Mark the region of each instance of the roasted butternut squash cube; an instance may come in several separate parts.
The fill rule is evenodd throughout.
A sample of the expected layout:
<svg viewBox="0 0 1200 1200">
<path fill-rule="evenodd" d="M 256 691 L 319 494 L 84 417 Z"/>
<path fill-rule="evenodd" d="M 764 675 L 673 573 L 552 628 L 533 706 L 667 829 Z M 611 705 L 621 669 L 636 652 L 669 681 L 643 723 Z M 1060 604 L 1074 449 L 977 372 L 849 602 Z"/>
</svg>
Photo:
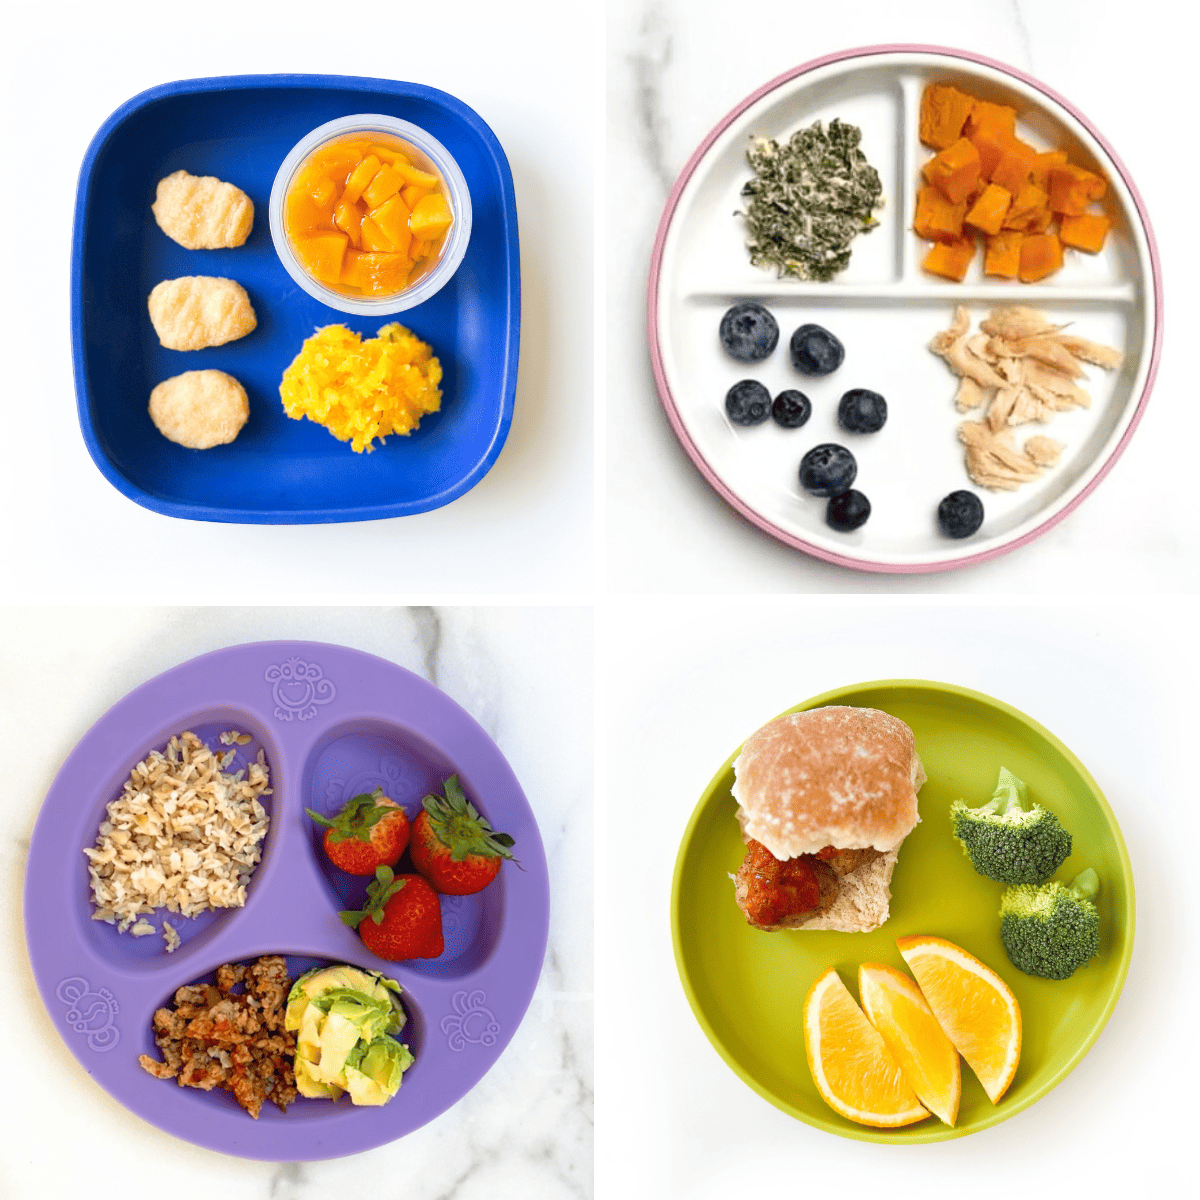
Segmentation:
<svg viewBox="0 0 1200 1200">
<path fill-rule="evenodd" d="M 319 233 L 294 239 L 297 255 L 308 272 L 322 282 L 337 284 L 340 279 L 342 263 L 348 244 L 348 236 L 339 230 L 327 233 Z"/>
<path fill-rule="evenodd" d="M 984 131 L 1003 140 L 1015 137 L 1016 110 L 1012 107 L 985 101 L 976 100 L 968 117 L 964 130 L 966 137 L 971 138 L 976 134 Z"/>
<path fill-rule="evenodd" d="M 937 188 L 928 185 L 919 189 L 913 228 L 918 235 L 926 240 L 937 241 L 943 240 L 952 241 L 961 237 L 963 221 L 967 210 L 967 202 L 952 206 Z"/>
<path fill-rule="evenodd" d="M 1049 222 L 1048 196 L 1046 192 L 1031 182 L 1024 185 L 1014 198 L 1011 206 L 1002 224 L 1002 229 L 1012 230 L 1031 231 L 1041 217 L 1045 217 Z"/>
<path fill-rule="evenodd" d="M 409 224 L 414 236 L 422 239 L 435 240 L 449 228 L 453 219 L 449 206 L 445 198 L 439 191 L 423 197 L 412 210 Z"/>
<path fill-rule="evenodd" d="M 1064 165 L 1068 162 L 1067 154 L 1062 151 L 1041 152 L 1035 157 L 1030 176 L 1031 182 L 1048 194 L 1049 190 L 1048 174 L 1052 167 Z"/>
<path fill-rule="evenodd" d="M 1097 253 L 1103 248 L 1111 222 L 1106 216 L 1099 214 L 1066 215 L 1060 221 L 1059 236 L 1062 244 L 1091 253 Z"/>
<path fill-rule="evenodd" d="M 936 242 L 922 263 L 924 271 L 958 282 L 962 281 L 974 256 L 975 248 L 974 237 L 969 234 L 953 242 Z"/>
<path fill-rule="evenodd" d="M 1061 243 L 1053 232 L 1026 235 L 1021 245 L 1020 256 L 1019 278 L 1026 283 L 1035 282 L 1059 270 L 1063 264 L 1063 252 Z"/>
<path fill-rule="evenodd" d="M 391 243 L 396 253 L 406 255 L 412 235 L 409 225 L 410 212 L 399 195 L 393 195 L 380 207 L 371 211 L 369 215 L 383 234 Z"/>
<path fill-rule="evenodd" d="M 396 164 L 383 164 L 363 191 L 362 199 L 369 209 L 379 208 L 390 196 L 397 194 L 404 183 L 400 165 Z"/>
<path fill-rule="evenodd" d="M 919 119 L 919 134 L 921 142 L 937 150 L 945 149 L 958 140 L 975 103 L 973 98 L 949 84 L 936 83 L 927 86 L 923 94 Z"/>
<path fill-rule="evenodd" d="M 1018 278 L 1020 263 L 1020 249 L 1025 236 L 1022 232 L 1002 232 L 987 238 L 984 267 L 985 275 L 1013 279 Z"/>
<path fill-rule="evenodd" d="M 962 203 L 970 196 L 980 176 L 980 160 L 978 151 L 967 138 L 961 138 L 925 164 L 923 171 L 926 181 L 940 190 L 947 200 L 954 204 Z"/>
<path fill-rule="evenodd" d="M 1051 167 L 1048 174 L 1050 201 L 1050 207 L 1054 212 L 1065 215 L 1082 215 L 1090 201 L 1102 197 L 1106 189 L 1106 182 L 1101 176 L 1069 164 Z"/>
<path fill-rule="evenodd" d="M 1029 179 L 1036 154 L 1026 154 L 1016 142 L 1008 144 L 991 174 L 991 181 L 1006 189 L 1012 196 L 1016 196 Z"/>
<path fill-rule="evenodd" d="M 439 177 L 435 174 L 424 171 L 408 163 L 396 162 L 396 169 L 402 174 L 405 183 L 418 185 L 430 189 L 436 188 L 439 183 Z"/>
<path fill-rule="evenodd" d="M 1005 216 L 1011 204 L 1012 197 L 1008 191 L 1000 185 L 994 183 L 988 185 L 966 215 L 964 221 L 982 232 L 993 235 L 999 233 Z"/>
<path fill-rule="evenodd" d="M 342 198 L 350 202 L 357 202 L 365 189 L 380 169 L 382 165 L 378 157 L 369 153 L 354 169 L 346 183 Z"/>
<path fill-rule="evenodd" d="M 1006 148 L 1005 142 L 998 136 L 981 130 L 975 134 L 969 139 L 976 148 L 980 158 L 980 173 L 982 178 L 990 182 L 994 172 Z"/>
</svg>

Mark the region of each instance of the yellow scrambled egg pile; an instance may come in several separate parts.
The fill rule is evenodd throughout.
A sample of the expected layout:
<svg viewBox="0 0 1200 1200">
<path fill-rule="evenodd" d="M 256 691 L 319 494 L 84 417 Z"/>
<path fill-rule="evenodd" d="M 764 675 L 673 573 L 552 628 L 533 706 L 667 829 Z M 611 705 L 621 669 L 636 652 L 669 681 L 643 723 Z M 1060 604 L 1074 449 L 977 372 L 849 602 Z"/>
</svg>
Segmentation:
<svg viewBox="0 0 1200 1200">
<path fill-rule="evenodd" d="M 381 327 L 376 337 L 366 341 L 340 323 L 322 328 L 304 342 L 303 348 L 285 372 L 279 389 L 286 415 L 296 420 L 305 416 L 329 429 L 339 440 L 351 442 L 354 452 L 371 451 L 373 440 L 393 433 L 406 435 L 419 425 L 421 417 L 440 408 L 442 367 L 429 346 L 397 322 Z"/>
</svg>

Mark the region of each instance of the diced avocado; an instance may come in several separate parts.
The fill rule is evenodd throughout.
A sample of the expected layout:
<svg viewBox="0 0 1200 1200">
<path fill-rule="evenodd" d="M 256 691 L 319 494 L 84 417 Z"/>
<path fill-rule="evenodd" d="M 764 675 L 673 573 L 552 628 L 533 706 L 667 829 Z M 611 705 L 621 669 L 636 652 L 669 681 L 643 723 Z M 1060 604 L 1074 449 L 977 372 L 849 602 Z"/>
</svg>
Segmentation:
<svg viewBox="0 0 1200 1200">
<path fill-rule="evenodd" d="M 363 1106 L 381 1106 L 391 1098 L 392 1093 L 388 1093 L 373 1079 L 352 1067 L 346 1067 L 345 1072 L 347 1087 L 353 1104 Z"/>
<path fill-rule="evenodd" d="M 321 1057 L 319 1067 L 319 1077 L 325 1082 L 339 1082 L 347 1056 L 360 1039 L 360 1031 L 357 1025 L 338 1014 L 331 1013 L 326 1015 L 321 1031 Z"/>
<path fill-rule="evenodd" d="M 297 1090 L 300 1095 L 312 1098 L 333 1098 L 330 1085 L 320 1080 L 315 1073 L 317 1069 L 315 1064 L 298 1056 L 294 1063 L 294 1073 Z"/>
<path fill-rule="evenodd" d="M 321 1056 L 321 1035 L 320 1028 L 323 1017 L 321 1010 L 309 1004 L 301 1016 L 297 1033 L 297 1058 L 307 1060 L 313 1063 L 319 1063 Z"/>
</svg>

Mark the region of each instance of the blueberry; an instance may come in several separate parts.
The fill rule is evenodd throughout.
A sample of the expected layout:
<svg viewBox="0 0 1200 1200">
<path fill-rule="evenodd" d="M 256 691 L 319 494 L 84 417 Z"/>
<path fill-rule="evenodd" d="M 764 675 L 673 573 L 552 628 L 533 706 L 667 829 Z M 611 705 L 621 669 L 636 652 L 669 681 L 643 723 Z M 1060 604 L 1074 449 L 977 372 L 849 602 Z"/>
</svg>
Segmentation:
<svg viewBox="0 0 1200 1200">
<path fill-rule="evenodd" d="M 755 426 L 767 420 L 771 412 L 771 400 L 770 393 L 764 385 L 754 380 L 742 380 L 734 385 L 728 392 L 725 399 L 725 407 L 730 418 L 735 424 L 743 426 Z"/>
<path fill-rule="evenodd" d="M 939 504 L 937 514 L 938 528 L 944 536 L 956 539 L 966 538 L 978 531 L 984 520 L 984 509 L 981 501 L 974 493 L 962 490 L 949 493 Z"/>
<path fill-rule="evenodd" d="M 864 494 L 856 490 L 850 490 L 829 499 L 826 511 L 826 523 L 832 528 L 841 532 L 850 532 L 858 528 L 866 522 L 870 515 L 871 507 L 869 500 Z"/>
<path fill-rule="evenodd" d="M 856 461 L 849 450 L 839 445 L 826 443 L 818 445 L 805 454 L 799 466 L 799 482 L 804 489 L 816 496 L 833 497 L 849 491 L 856 477 L 857 471 Z"/>
<path fill-rule="evenodd" d="M 757 362 L 766 358 L 775 350 L 779 336 L 779 330 L 776 320 L 766 308 L 754 302 L 741 302 L 727 311 L 721 320 L 719 334 L 723 346 L 730 356 L 741 362 Z"/>
<path fill-rule="evenodd" d="M 776 397 L 772 405 L 771 414 L 775 421 L 784 428 L 792 429 L 801 427 L 810 419 L 812 409 L 811 402 L 803 393 L 795 390 L 785 390 Z"/>
<path fill-rule="evenodd" d="M 840 366 L 844 357 L 844 347 L 838 339 L 822 327 L 814 324 L 807 324 L 798 328 L 791 337 L 790 350 L 793 366 L 802 373 L 807 375 L 822 376 L 830 374 Z"/>
<path fill-rule="evenodd" d="M 841 427 L 850 432 L 867 434 L 876 432 L 882 428 L 887 419 L 887 405 L 885 399 L 877 393 L 867 389 L 857 388 L 846 392 L 841 399 L 838 409 L 838 422 Z"/>
</svg>

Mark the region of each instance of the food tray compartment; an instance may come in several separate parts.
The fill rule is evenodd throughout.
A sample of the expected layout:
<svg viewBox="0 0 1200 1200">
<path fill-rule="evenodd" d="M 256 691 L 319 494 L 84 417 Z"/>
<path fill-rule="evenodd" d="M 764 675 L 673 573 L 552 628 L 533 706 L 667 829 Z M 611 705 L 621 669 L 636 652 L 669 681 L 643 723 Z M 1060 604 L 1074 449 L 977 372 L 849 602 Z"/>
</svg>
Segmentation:
<svg viewBox="0 0 1200 1200">
<path fill-rule="evenodd" d="M 373 519 L 426 511 L 449 502 L 480 481 L 500 452 L 511 421 L 519 342 L 520 286 L 515 200 L 507 158 L 490 129 L 469 106 L 440 91 L 417 84 L 334 76 L 276 75 L 191 80 L 150 89 L 124 104 L 99 130 L 83 161 L 76 207 L 72 268 L 73 352 L 80 424 L 89 451 L 104 476 L 126 496 L 159 513 L 193 519 L 253 523 L 308 523 Z M 455 276 L 435 297 L 395 318 L 431 344 L 444 369 L 442 410 L 425 417 L 411 436 L 391 436 L 371 453 L 357 454 L 318 424 L 286 417 L 277 391 L 284 371 L 317 327 L 339 322 L 368 338 L 392 318 L 358 317 L 331 309 L 298 289 L 274 253 L 268 222 L 268 200 L 276 171 L 296 141 L 325 121 L 355 112 L 378 112 L 413 121 L 443 141 L 464 171 L 475 209 L 469 251 Z M 234 278 L 247 289 L 259 320 L 252 334 L 223 346 L 185 353 L 162 348 L 148 318 L 147 298 L 155 283 L 188 274 Z M 244 189 L 256 205 L 250 240 L 237 249 L 189 251 L 160 231 L 150 210 L 158 180 L 180 168 L 217 176 Z M 250 420 L 233 443 L 203 451 L 186 450 L 158 434 L 146 409 L 154 385 L 185 370 L 225 370 L 244 384 L 250 400 Z"/>
<path fill-rule="evenodd" d="M 887 47 L 838 55 L 796 70 L 759 90 L 716 128 L 685 170 L 664 212 L 652 264 L 649 309 L 651 350 L 660 397 L 683 448 L 715 490 L 752 522 L 785 543 L 844 566 L 898 572 L 937 570 L 984 560 L 1030 540 L 1064 517 L 1095 487 L 1128 441 L 1148 398 L 1161 338 L 1161 288 L 1153 240 L 1140 201 L 1115 155 L 1080 115 L 1038 83 L 987 59 L 924 47 Z M 1074 161 L 1100 169 L 1110 184 L 1102 206 L 1114 223 L 1104 250 L 1095 256 L 1071 251 L 1062 271 L 1037 285 L 986 278 L 978 256 L 961 285 L 926 275 L 919 266 L 928 246 L 911 229 L 921 167 L 932 152 L 918 141 L 918 112 L 925 84 L 943 80 L 1018 108 L 1018 132 L 1029 140 L 1066 149 Z M 948 327 L 958 304 L 969 308 L 975 323 L 997 305 L 1033 306 L 1082 335 L 1126 352 L 1119 372 L 1086 367 L 1091 407 L 1057 414 L 1049 424 L 1018 426 L 1016 439 L 1042 433 L 1066 444 L 1060 464 L 1012 493 L 978 489 L 966 472 L 956 429 L 965 418 L 953 405 L 958 380 L 927 347 L 932 336 Z M 862 127 L 864 151 L 885 185 L 879 226 L 853 240 L 850 266 L 829 283 L 779 278 L 748 263 L 744 223 L 734 217 L 741 188 L 750 175 L 744 152 L 751 135 L 778 137 L 834 115 Z M 837 533 L 825 524 L 825 502 L 802 491 L 795 473 L 805 451 L 826 440 L 848 446 L 859 462 L 855 486 L 872 500 L 871 519 L 854 533 Z M 735 426 L 725 414 L 723 399 L 731 384 L 748 377 L 763 383 L 773 396 L 785 388 L 801 389 L 813 403 L 813 416 L 801 430 Z M 737 363 L 721 347 L 716 331 L 725 310 L 743 298 L 765 304 L 780 324 L 779 346 L 763 363 Z M 846 344 L 844 365 L 825 379 L 802 376 L 791 367 L 787 344 L 793 329 L 808 322 L 824 325 Z M 959 543 L 939 535 L 934 515 L 941 496 L 965 487 L 983 497 L 986 523 L 978 534 Z M 888 423 L 875 435 L 851 435 L 836 425 L 836 401 L 853 386 L 882 392 L 888 402 Z"/>
<path fill-rule="evenodd" d="M 207 654 L 150 681 L 118 703 L 83 738 L 56 777 L 33 835 L 26 885 L 26 933 L 37 983 L 55 1026 L 91 1076 L 132 1111 L 173 1134 L 223 1152 L 271 1160 L 329 1158 L 382 1144 L 420 1126 L 461 1097 L 483 1076 L 516 1030 L 536 984 L 545 951 L 549 905 L 546 864 L 533 814 L 498 749 L 471 718 L 433 685 L 390 663 L 346 648 L 308 643 L 260 643 Z M 137 1064 L 138 1053 L 156 1054 L 150 1023 L 154 1009 L 170 1001 L 177 987 L 209 978 L 219 965 L 280 953 L 288 956 L 292 979 L 312 966 L 343 963 L 380 971 L 400 983 L 409 1020 L 401 1036 L 417 1056 L 398 1095 L 380 1109 L 300 1099 L 284 1114 L 268 1105 L 255 1123 L 222 1091 L 205 1093 L 153 1078 Z M 132 765 L 188 727 L 217 749 L 219 733 L 232 728 L 253 735 L 242 756 L 264 746 L 271 769 L 270 829 L 243 908 L 205 915 L 180 949 L 167 955 L 160 934 L 138 939 L 92 920 L 83 846 L 93 844 L 105 804 L 118 795 Z M 414 812 L 422 795 L 456 770 L 495 826 L 513 833 L 520 862 L 475 897 L 448 898 L 443 913 L 446 959 L 393 963 L 375 957 L 337 916 L 346 903 L 324 867 L 305 806 L 340 779 L 346 788 L 380 781 Z M 368 881 L 360 879 L 353 906 L 358 908 Z"/>
</svg>

